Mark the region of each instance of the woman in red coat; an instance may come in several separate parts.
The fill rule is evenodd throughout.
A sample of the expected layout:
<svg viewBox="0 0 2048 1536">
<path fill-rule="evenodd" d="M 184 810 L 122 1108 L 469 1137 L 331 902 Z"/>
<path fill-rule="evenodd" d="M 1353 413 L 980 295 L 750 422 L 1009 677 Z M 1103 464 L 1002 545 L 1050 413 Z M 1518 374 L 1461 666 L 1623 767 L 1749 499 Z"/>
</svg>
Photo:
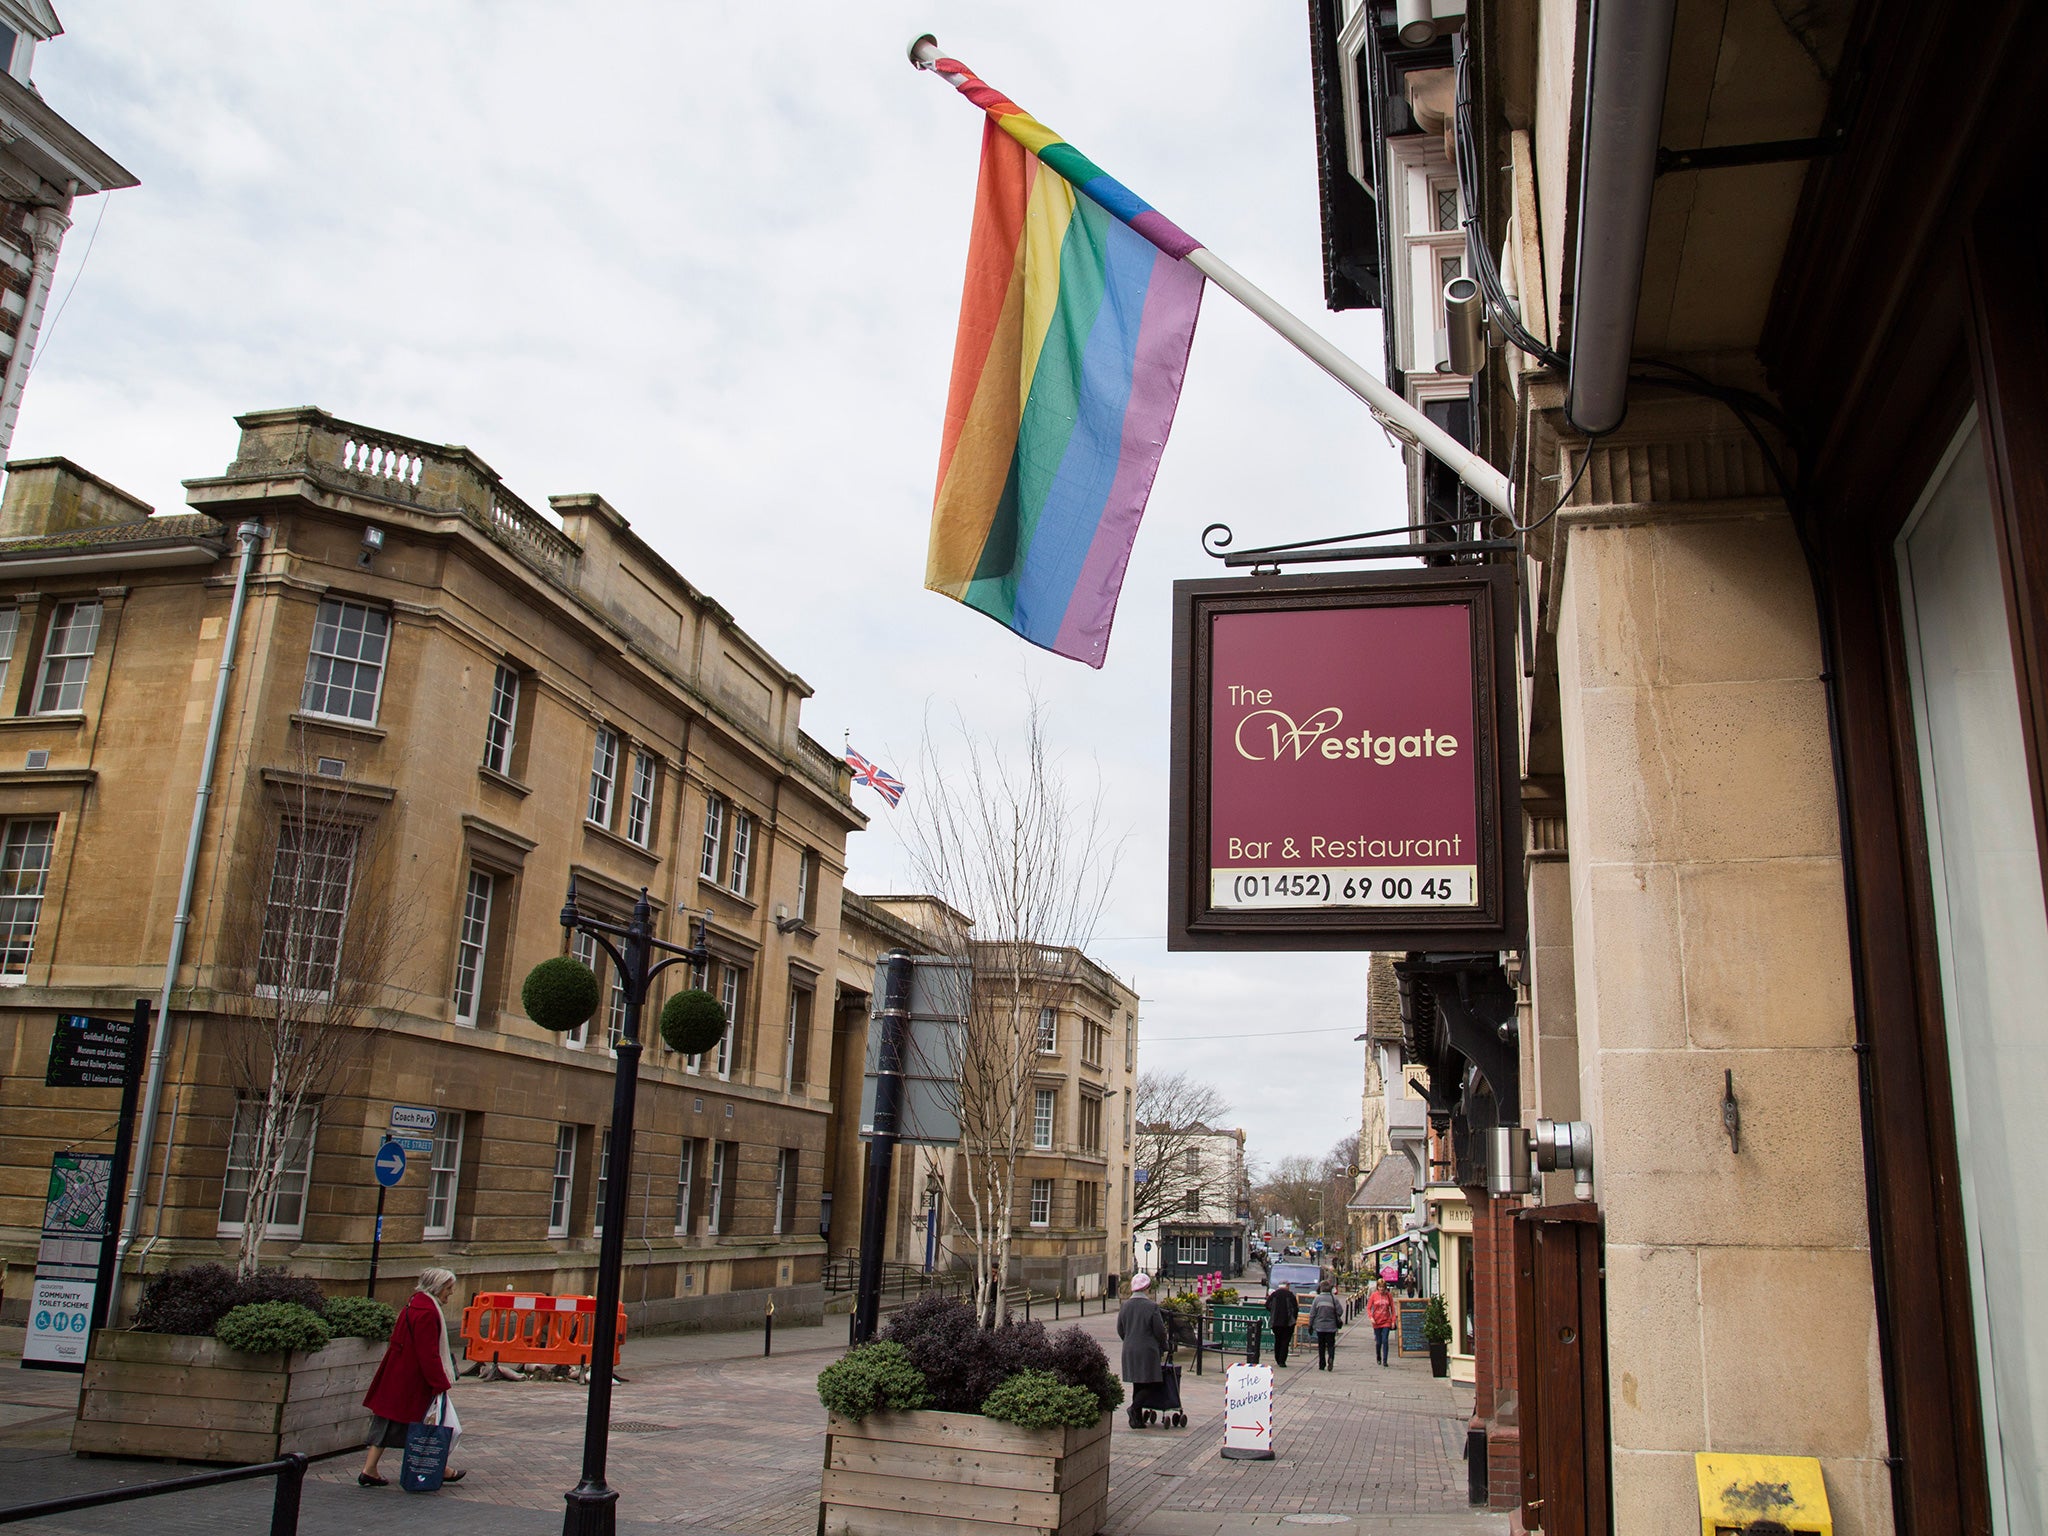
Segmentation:
<svg viewBox="0 0 2048 1536">
<path fill-rule="evenodd" d="M 363 1401 L 373 1414 L 364 1466 L 357 1479 L 361 1486 L 386 1486 L 389 1481 L 378 1473 L 384 1449 L 403 1448 L 409 1426 L 423 1421 L 431 1404 L 454 1383 L 455 1367 L 447 1336 L 443 1307 L 454 1291 L 457 1277 L 447 1269 L 431 1268 L 421 1273 L 414 1294 L 396 1316 L 388 1346 Z M 453 1470 L 445 1475 L 444 1482 L 460 1481 L 466 1472 Z"/>
</svg>

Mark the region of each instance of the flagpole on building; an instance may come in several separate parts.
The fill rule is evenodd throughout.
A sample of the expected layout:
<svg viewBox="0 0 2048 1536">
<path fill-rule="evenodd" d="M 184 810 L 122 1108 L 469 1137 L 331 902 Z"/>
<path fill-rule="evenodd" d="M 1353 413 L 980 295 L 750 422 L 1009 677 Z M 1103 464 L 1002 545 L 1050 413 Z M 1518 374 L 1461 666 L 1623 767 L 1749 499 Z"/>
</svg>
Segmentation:
<svg viewBox="0 0 2048 1536">
<path fill-rule="evenodd" d="M 1360 400 L 1395 435 L 1429 452 L 1495 511 L 1512 516 L 1510 483 L 1505 475 L 1449 435 L 1421 411 L 1211 251 L 1199 245 L 1181 257 Z M 908 52 L 913 67 L 935 73 L 957 88 L 967 83 L 970 77 L 936 69 L 943 54 L 934 37 L 927 33 L 911 43 Z"/>
</svg>

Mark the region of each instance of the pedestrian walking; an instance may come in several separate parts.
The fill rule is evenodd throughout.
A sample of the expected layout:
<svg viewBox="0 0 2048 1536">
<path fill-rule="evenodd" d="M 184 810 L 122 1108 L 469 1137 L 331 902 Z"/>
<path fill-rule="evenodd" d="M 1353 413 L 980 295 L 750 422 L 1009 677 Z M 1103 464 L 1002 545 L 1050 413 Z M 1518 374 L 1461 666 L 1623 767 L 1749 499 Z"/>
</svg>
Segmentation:
<svg viewBox="0 0 2048 1536">
<path fill-rule="evenodd" d="M 455 1289 L 458 1277 L 444 1268 L 428 1268 L 420 1274 L 415 1291 L 396 1316 L 388 1345 L 362 1404 L 373 1412 L 364 1465 L 356 1481 L 364 1487 L 386 1486 L 390 1480 L 378 1473 L 383 1451 L 404 1448 L 408 1427 L 425 1421 L 429 1408 L 452 1387 L 456 1373 L 443 1309 Z M 446 1423 L 459 1435 L 460 1425 L 449 1402 Z M 443 1482 L 459 1482 L 467 1473 L 460 1470 L 445 1473 Z"/>
<path fill-rule="evenodd" d="M 1310 1328 L 1318 1342 L 1318 1370 L 1333 1370 L 1336 1336 L 1342 1322 L 1342 1306 L 1333 1292 L 1331 1281 L 1323 1280 L 1309 1308 Z"/>
<path fill-rule="evenodd" d="M 1367 1317 L 1374 1330 L 1376 1358 L 1382 1367 L 1389 1365 L 1391 1335 L 1397 1322 L 1397 1307 L 1388 1282 L 1383 1276 L 1369 1295 L 1366 1306 Z"/>
<path fill-rule="evenodd" d="M 1164 1357 L 1168 1342 L 1168 1328 L 1160 1306 L 1149 1296 L 1150 1274 L 1139 1272 L 1132 1275 L 1129 1282 L 1130 1297 L 1120 1306 L 1116 1327 L 1122 1346 L 1120 1375 L 1132 1391 L 1128 1421 L 1134 1429 L 1139 1427 L 1145 1410 L 1160 1411 L 1179 1406 L 1169 1400 L 1163 1389 L 1165 1380 Z"/>
<path fill-rule="evenodd" d="M 1283 1281 L 1269 1292 L 1265 1304 L 1271 1324 L 1275 1362 L 1277 1367 L 1286 1367 L 1299 1316 L 1300 1307 L 1298 1299 L 1287 1282 Z"/>
</svg>

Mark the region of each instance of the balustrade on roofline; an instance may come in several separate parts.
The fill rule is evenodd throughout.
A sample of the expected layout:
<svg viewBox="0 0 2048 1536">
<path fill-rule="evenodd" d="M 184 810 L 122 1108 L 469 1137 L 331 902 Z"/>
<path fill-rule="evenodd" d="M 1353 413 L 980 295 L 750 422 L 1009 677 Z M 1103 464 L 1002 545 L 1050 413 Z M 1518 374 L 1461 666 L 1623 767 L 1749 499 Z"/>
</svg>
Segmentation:
<svg viewBox="0 0 2048 1536">
<path fill-rule="evenodd" d="M 419 499 L 431 467 L 478 484 L 484 492 L 482 511 L 476 509 L 469 498 L 455 497 L 457 509 L 467 522 L 511 552 L 565 584 L 571 581 L 580 550 L 567 536 L 503 485 L 494 473 L 483 468 L 470 456 L 388 434 L 371 434 L 356 426 L 341 427 L 340 468 L 378 483 L 378 490 L 413 500 Z"/>
</svg>

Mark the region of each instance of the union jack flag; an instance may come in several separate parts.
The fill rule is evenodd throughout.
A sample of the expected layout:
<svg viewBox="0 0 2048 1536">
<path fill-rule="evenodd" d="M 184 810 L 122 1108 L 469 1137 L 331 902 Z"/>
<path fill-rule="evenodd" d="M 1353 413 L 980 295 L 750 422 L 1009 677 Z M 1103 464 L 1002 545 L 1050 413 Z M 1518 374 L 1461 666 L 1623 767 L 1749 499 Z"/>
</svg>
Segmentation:
<svg viewBox="0 0 2048 1536">
<path fill-rule="evenodd" d="M 898 805 L 906 789 L 903 782 L 849 747 L 845 754 L 845 760 L 853 771 L 853 783 L 874 789 L 892 810 Z"/>
</svg>

